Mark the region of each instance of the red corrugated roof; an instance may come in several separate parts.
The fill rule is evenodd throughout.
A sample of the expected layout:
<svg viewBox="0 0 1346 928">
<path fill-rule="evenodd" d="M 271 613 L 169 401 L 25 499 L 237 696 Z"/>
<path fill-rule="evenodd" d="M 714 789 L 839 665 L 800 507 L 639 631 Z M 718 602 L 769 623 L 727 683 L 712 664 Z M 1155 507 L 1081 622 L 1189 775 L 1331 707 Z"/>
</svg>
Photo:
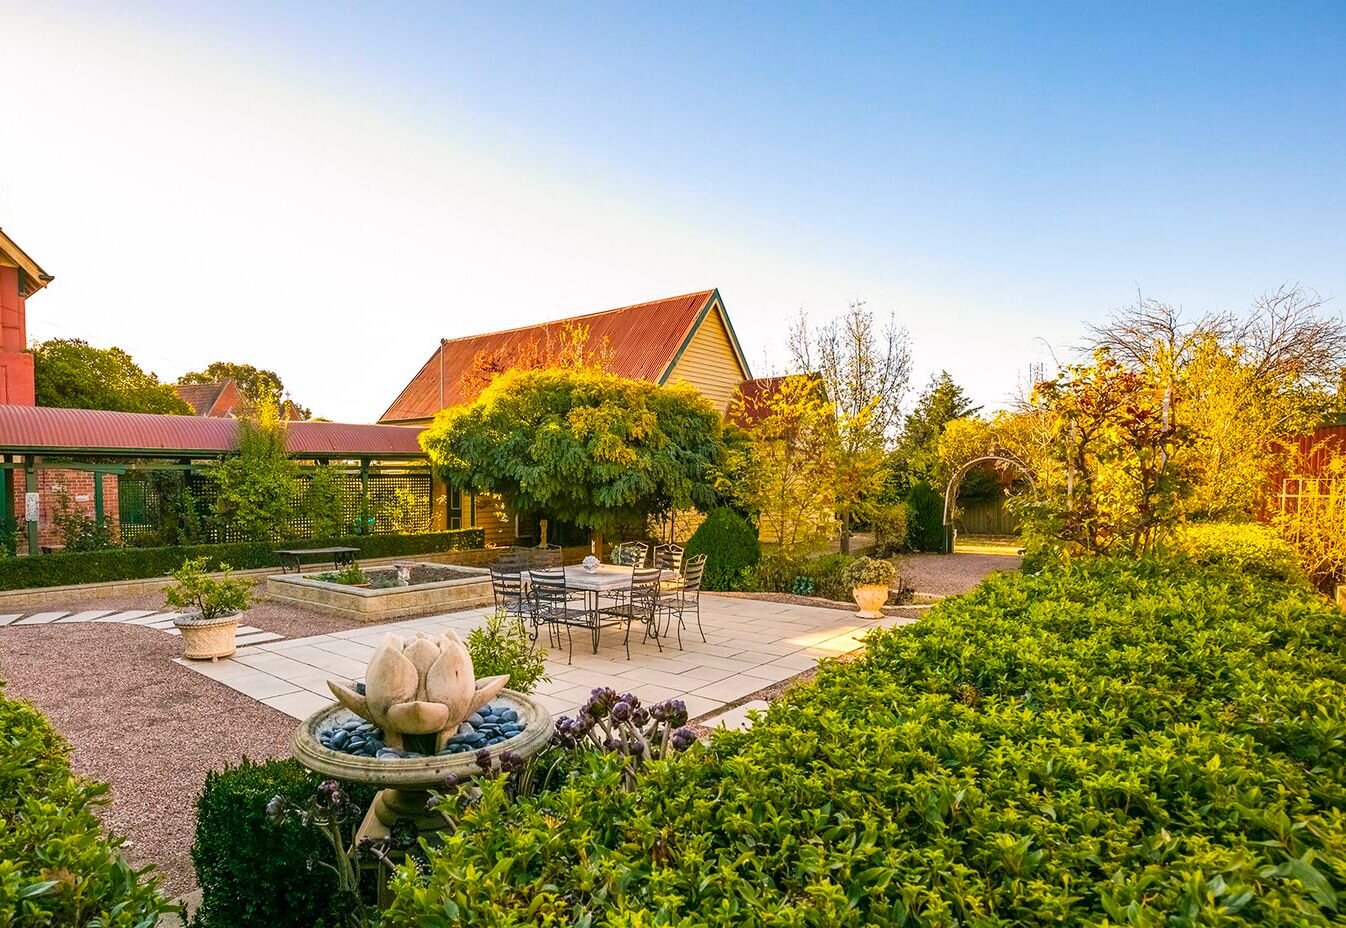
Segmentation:
<svg viewBox="0 0 1346 928">
<path fill-rule="evenodd" d="M 8 405 L 0 405 L 0 448 L 6 451 L 25 450 L 49 453 L 77 451 L 93 454 L 140 452 L 167 455 L 212 455 L 237 449 L 239 422 L 234 419 Z M 332 457 L 402 457 L 423 455 L 417 440 L 420 429 L 396 426 L 303 421 L 287 423 L 287 450 L 295 456 Z"/>
<path fill-rule="evenodd" d="M 744 428 L 749 428 L 767 417 L 771 411 L 771 404 L 781 384 L 789 377 L 806 376 L 817 381 L 821 390 L 821 380 L 817 374 L 807 375 L 787 375 L 758 378 L 742 382 L 738 387 L 738 393 L 742 403 L 731 402 L 729 409 L 732 422 Z"/>
<path fill-rule="evenodd" d="M 428 419 L 442 408 L 472 401 L 479 390 L 464 389 L 462 378 L 479 355 L 493 356 L 507 361 L 534 344 L 544 345 L 558 338 L 566 323 L 581 323 L 589 327 L 588 345 L 595 349 L 606 341 L 613 355 L 612 372 L 625 377 L 659 382 L 677 355 L 691 329 L 717 291 L 709 290 L 513 329 L 443 341 L 380 419 L 387 422 Z"/>
</svg>

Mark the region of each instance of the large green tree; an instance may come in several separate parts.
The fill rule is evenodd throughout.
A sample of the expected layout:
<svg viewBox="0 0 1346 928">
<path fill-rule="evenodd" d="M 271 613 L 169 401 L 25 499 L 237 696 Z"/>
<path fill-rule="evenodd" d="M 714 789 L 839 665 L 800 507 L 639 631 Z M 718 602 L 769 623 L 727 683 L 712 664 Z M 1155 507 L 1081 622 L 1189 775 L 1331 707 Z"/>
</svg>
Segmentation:
<svg viewBox="0 0 1346 928">
<path fill-rule="evenodd" d="M 81 339 L 61 338 L 35 343 L 31 349 L 34 356 L 37 405 L 42 406 L 152 413 L 191 414 L 191 409 L 174 391 L 171 385 L 161 383 L 157 375 L 141 368 L 127 352 L 118 347 L 98 348 Z"/>
<path fill-rule="evenodd" d="M 889 492 L 900 498 L 917 482 L 927 481 L 942 492 L 947 475 L 943 471 L 939 450 L 940 439 L 949 423 L 957 419 L 975 415 L 981 410 L 945 370 L 932 377 L 920 394 L 914 408 L 905 418 L 900 438 L 889 458 L 890 471 L 888 483 Z"/>
<path fill-rule="evenodd" d="M 421 436 L 421 444 L 447 482 L 465 491 L 502 495 L 513 507 L 591 528 L 600 534 L 649 515 L 690 508 L 707 508 L 715 504 L 714 474 L 724 450 L 720 416 L 706 399 L 689 386 L 664 387 L 587 369 L 509 371 L 495 378 L 475 402 L 443 411 Z"/>
<path fill-rule="evenodd" d="M 216 383 L 230 379 L 236 383 L 242 396 L 250 406 L 257 407 L 269 403 L 277 405 L 282 419 L 311 419 L 311 410 L 285 397 L 284 383 L 276 372 L 244 363 L 217 361 L 209 364 L 203 370 L 186 373 L 178 381 L 183 384 L 204 383 Z"/>
</svg>

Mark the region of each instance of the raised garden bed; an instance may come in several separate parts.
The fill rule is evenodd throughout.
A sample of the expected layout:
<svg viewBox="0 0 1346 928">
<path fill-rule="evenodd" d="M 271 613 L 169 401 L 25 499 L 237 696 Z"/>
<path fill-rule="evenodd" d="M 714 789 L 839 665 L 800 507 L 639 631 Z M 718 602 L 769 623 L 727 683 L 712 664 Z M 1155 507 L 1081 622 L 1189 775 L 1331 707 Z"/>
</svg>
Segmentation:
<svg viewBox="0 0 1346 928">
<path fill-rule="evenodd" d="M 276 575 L 267 578 L 266 595 L 270 599 L 361 622 L 378 622 L 408 616 L 482 605 L 493 601 L 489 573 L 486 568 L 418 562 L 411 566 L 411 583 L 396 586 L 397 572 L 395 568 L 375 568 L 364 572 L 369 585 L 359 586 L 323 579 L 323 575 L 332 576 L 332 571 L 320 571 L 299 575 Z"/>
</svg>

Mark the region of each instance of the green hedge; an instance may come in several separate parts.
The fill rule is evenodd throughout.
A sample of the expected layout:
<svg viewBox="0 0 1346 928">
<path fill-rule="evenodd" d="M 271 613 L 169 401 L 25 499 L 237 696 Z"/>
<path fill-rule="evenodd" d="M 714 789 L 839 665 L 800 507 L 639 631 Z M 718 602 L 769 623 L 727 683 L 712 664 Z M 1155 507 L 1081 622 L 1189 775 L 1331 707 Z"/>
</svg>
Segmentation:
<svg viewBox="0 0 1346 928">
<path fill-rule="evenodd" d="M 908 543 L 913 550 L 923 552 L 943 552 L 945 544 L 945 531 L 943 523 L 944 498 L 942 494 L 925 481 L 918 481 L 908 491 L 906 501 L 908 520 Z"/>
<path fill-rule="evenodd" d="M 1197 523 L 1184 526 L 1174 534 L 1169 545 L 1174 552 L 1201 565 L 1218 566 L 1275 580 L 1302 581 L 1303 576 L 1295 549 L 1269 526 L 1251 523 Z"/>
<path fill-rule="evenodd" d="M 148 548 L 116 548 L 89 552 L 67 553 L 0 560 L 0 590 L 8 590 L 110 581 L 162 577 L 181 566 L 185 559 L 206 556 L 211 570 L 223 562 L 239 570 L 281 566 L 275 550 L 285 548 L 308 548 L 338 545 L 360 548 L 359 558 L 378 558 L 484 548 L 484 529 L 476 528 L 423 534 L 350 536 L 333 539 L 274 543 L 245 542 Z"/>
<path fill-rule="evenodd" d="M 756 566 L 761 554 L 756 530 L 743 516 L 729 508 L 721 507 L 711 511 L 689 539 L 685 547 L 684 558 L 705 554 L 707 558 L 702 584 L 703 589 L 715 591 L 734 590 L 742 585 L 744 570 Z"/>
<path fill-rule="evenodd" d="M 245 759 L 239 766 L 208 774 L 197 807 L 197 829 L 191 853 L 203 899 L 193 922 L 194 928 L 342 928 L 344 921 L 340 906 L 335 904 L 336 881 L 332 871 L 319 862 L 332 862 L 332 849 L 315 829 L 290 820 L 278 825 L 267 820 L 264 806 L 276 794 L 301 806 L 325 778 L 306 770 L 291 758 L 256 764 Z M 367 808 L 375 791 L 364 785 L 346 784 L 356 802 Z"/>
<path fill-rule="evenodd" d="M 121 839 L 105 835 L 94 809 L 105 801 L 106 786 L 77 779 L 69 768 L 69 746 L 29 703 L 5 698 L 0 689 L 0 925 L 15 928 L 99 926 L 103 928 L 136 928 L 157 923 L 157 916 L 175 909 L 157 889 L 157 879 L 128 866 L 120 852 Z"/>
<path fill-rule="evenodd" d="M 1153 564 L 1088 563 L 1035 575 L 995 576 L 970 595 L 944 602 L 911 628 L 875 632 L 858 662 L 828 662 L 813 683 L 792 690 L 747 732 L 717 733 L 709 749 L 650 766 L 629 792 L 612 769 L 580 773 L 555 793 L 502 808 L 495 783 L 431 859 L 427 874 L 401 871 L 384 928 L 458 925 L 589 924 L 600 926 L 1120 925 L 1337 925 L 1346 878 L 1346 616 L 1306 589 L 1229 571 Z"/>
</svg>

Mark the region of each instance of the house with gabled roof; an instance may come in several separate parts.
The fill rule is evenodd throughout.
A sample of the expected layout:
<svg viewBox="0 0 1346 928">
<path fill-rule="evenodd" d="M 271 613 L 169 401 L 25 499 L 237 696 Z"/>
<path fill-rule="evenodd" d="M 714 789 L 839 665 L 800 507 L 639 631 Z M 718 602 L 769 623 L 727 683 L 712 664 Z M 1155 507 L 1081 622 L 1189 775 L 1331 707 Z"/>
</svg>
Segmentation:
<svg viewBox="0 0 1346 928">
<path fill-rule="evenodd" d="M 718 290 L 712 289 L 500 331 L 442 340 L 379 420 L 383 424 L 427 426 L 441 409 L 472 402 L 489 381 L 480 376 L 482 370 L 505 370 L 522 363 L 534 365 L 559 350 L 580 350 L 605 357 L 604 367 L 619 376 L 664 384 L 686 383 L 697 389 L 724 414 L 742 385 L 753 377 Z M 538 540 L 537 514 L 510 513 L 497 501 L 466 499 L 453 489 L 437 483 L 436 494 L 443 494 L 444 505 L 436 504 L 436 524 L 446 528 L 478 526 L 486 527 L 488 543 L 508 544 L 518 540 Z M 568 342 L 577 332 L 584 342 L 577 346 Z M 551 539 L 571 543 L 580 539 L 556 538 L 554 525 Z"/>
<path fill-rule="evenodd" d="M 191 407 L 194 415 L 214 418 L 229 417 L 241 412 L 245 402 L 235 380 L 227 379 L 221 382 L 207 383 L 180 383 L 173 386 L 175 393 Z"/>
<path fill-rule="evenodd" d="M 714 289 L 500 331 L 443 340 L 378 421 L 385 424 L 428 425 L 439 410 L 472 401 L 484 385 L 471 377 L 483 359 L 490 359 L 506 370 L 512 360 L 561 344 L 566 327 L 583 327 L 590 350 L 607 352 L 611 360 L 604 366 L 619 376 L 662 384 L 685 382 L 697 388 L 720 409 L 725 411 L 739 384 L 752 377 L 719 292 Z"/>
</svg>

